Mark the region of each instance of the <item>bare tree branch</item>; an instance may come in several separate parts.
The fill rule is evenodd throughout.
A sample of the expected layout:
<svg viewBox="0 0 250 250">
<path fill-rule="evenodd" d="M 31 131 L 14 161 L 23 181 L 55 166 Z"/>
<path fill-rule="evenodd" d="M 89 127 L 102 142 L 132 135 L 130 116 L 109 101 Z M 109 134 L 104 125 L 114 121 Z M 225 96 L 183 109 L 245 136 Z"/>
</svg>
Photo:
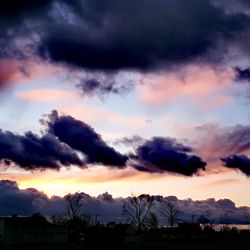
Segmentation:
<svg viewBox="0 0 250 250">
<path fill-rule="evenodd" d="M 143 194 L 139 196 L 134 196 L 133 194 L 130 198 L 129 196 L 128 202 L 124 203 L 123 210 L 124 215 L 128 216 L 133 223 L 134 223 L 137 228 L 138 231 L 141 231 L 143 227 L 146 227 L 145 221 L 148 219 L 149 215 L 154 203 L 154 197 L 149 195 Z"/>
<path fill-rule="evenodd" d="M 69 218 L 73 220 L 79 218 L 81 210 L 84 200 L 84 195 L 81 193 L 77 193 L 73 194 L 69 194 L 65 196 L 65 199 L 67 203 L 67 213 L 69 217 Z"/>
<path fill-rule="evenodd" d="M 176 223 L 178 213 L 179 211 L 177 209 L 176 205 L 177 205 L 176 201 L 174 201 L 168 198 L 164 198 L 162 196 L 159 200 L 159 202 L 161 205 L 161 214 L 168 219 L 167 220 L 167 221 L 171 228 L 173 228 L 175 221 Z"/>
</svg>

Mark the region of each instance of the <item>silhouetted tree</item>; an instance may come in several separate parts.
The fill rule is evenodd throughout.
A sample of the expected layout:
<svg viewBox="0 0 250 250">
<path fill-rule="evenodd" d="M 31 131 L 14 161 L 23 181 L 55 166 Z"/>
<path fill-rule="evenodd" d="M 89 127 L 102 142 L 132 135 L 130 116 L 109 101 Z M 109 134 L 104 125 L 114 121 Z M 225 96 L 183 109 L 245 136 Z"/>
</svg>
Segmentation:
<svg viewBox="0 0 250 250">
<path fill-rule="evenodd" d="M 161 214 L 165 217 L 167 218 L 168 226 L 169 224 L 171 228 L 173 228 L 175 221 L 176 223 L 178 211 L 176 206 L 177 202 L 174 200 L 168 197 L 166 198 L 160 197 L 158 200 L 161 206 Z"/>
<path fill-rule="evenodd" d="M 146 221 L 146 225 L 149 229 L 153 229 L 153 230 L 158 228 L 159 224 L 159 222 L 157 214 L 153 212 L 150 212 L 148 217 Z"/>
<path fill-rule="evenodd" d="M 129 217 L 132 222 L 136 227 L 139 232 L 144 228 L 142 227 L 146 227 L 146 221 L 149 217 L 152 207 L 154 203 L 154 197 L 146 194 L 141 194 L 143 195 L 129 197 L 127 202 L 124 203 L 123 210 L 123 214 Z"/>
<path fill-rule="evenodd" d="M 65 197 L 65 198 L 67 205 L 67 213 L 70 219 L 73 220 L 79 218 L 80 216 L 81 209 L 84 201 L 84 195 L 81 193 L 77 193 L 73 194 L 67 194 Z"/>
<path fill-rule="evenodd" d="M 82 232 L 84 229 L 84 225 L 81 216 L 81 211 L 84 201 L 84 195 L 81 193 L 77 193 L 73 194 L 69 194 L 65 196 L 65 198 L 67 206 L 67 213 L 69 218 L 69 222 L 68 226 L 69 226 L 70 237 L 72 241 L 78 240 L 82 238 Z"/>
<path fill-rule="evenodd" d="M 66 218 L 64 217 L 66 216 L 60 215 L 54 215 L 50 217 L 50 222 L 55 225 L 67 225 L 68 223 L 68 219 Z"/>
</svg>

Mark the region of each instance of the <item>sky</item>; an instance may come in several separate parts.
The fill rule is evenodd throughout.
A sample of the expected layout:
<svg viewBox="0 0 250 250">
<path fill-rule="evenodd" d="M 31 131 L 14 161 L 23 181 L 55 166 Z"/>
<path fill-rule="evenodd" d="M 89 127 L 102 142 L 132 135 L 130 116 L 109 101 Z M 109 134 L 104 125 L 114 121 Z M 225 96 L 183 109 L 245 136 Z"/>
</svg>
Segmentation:
<svg viewBox="0 0 250 250">
<path fill-rule="evenodd" d="M 153 195 L 175 196 L 183 202 L 188 199 L 204 201 L 207 206 L 216 207 L 221 202 L 226 206 L 244 207 L 250 216 L 250 101 L 250 56 L 249 52 L 250 30 L 250 3 L 245 0 L 101 0 L 26 0 L 22 1 L 11 0 L 0 4 L 0 158 L 0 190 L 15 190 L 15 196 L 5 196 L 5 191 L 0 192 L 0 201 L 17 198 L 20 206 L 28 189 L 36 190 L 47 202 L 55 196 L 62 197 L 68 193 L 83 192 L 95 197 L 106 192 L 117 198 L 146 193 Z M 0 214 L 4 214 L 4 205 L 0 206 Z M 241 218 L 238 209 L 235 217 Z"/>
</svg>

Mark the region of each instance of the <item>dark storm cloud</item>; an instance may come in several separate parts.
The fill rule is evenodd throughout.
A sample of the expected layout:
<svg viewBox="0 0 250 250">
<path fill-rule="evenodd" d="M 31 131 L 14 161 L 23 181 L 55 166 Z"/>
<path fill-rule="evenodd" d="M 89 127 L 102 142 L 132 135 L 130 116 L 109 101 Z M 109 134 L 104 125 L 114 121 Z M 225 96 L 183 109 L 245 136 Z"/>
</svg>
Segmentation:
<svg viewBox="0 0 250 250">
<path fill-rule="evenodd" d="M 105 83 L 101 82 L 99 79 L 93 78 L 88 78 L 90 79 L 85 79 L 79 84 L 77 84 L 77 87 L 85 94 L 91 94 L 99 92 L 101 94 L 108 92 L 112 93 L 116 93 L 116 94 L 120 92 L 120 90 L 114 87 L 114 82 L 112 81 Z"/>
<path fill-rule="evenodd" d="M 32 14 L 32 13 L 36 11 L 40 11 L 44 8 L 45 8 L 51 4 L 52 0 L 10 0 L 8 1 L 3 1 L 0 6 L 0 12 L 1 18 L 15 18 L 20 15 L 24 15 L 28 16 Z"/>
<path fill-rule="evenodd" d="M 52 64 L 57 63 L 72 72 L 76 69 L 94 72 L 114 72 L 126 70 L 139 71 L 151 71 L 162 68 L 170 70 L 171 66 L 188 63 L 198 63 L 202 62 L 214 64 L 230 60 L 230 51 L 232 47 L 237 48 L 239 52 L 248 56 L 249 47 L 248 43 L 250 24 L 250 18 L 246 11 L 248 3 L 242 0 L 236 12 L 227 12 L 227 2 L 220 0 L 153 0 L 47 0 L 27 0 L 21 1 L 11 0 L 0 3 L 0 58 L 13 58 L 21 60 L 38 58 Z M 88 94 L 123 93 L 126 87 L 117 85 L 116 81 L 108 80 L 101 81 L 98 77 L 84 79 L 77 84 L 81 91 Z M 230 9 L 236 9 L 235 4 L 230 0 Z M 134 85 L 130 81 L 125 85 Z"/>
<path fill-rule="evenodd" d="M 226 167 L 240 170 L 241 172 L 248 176 L 250 176 L 250 158 L 245 155 L 232 155 L 221 159 L 224 164 Z"/>
<path fill-rule="evenodd" d="M 127 69 L 146 70 L 158 68 L 164 65 L 173 64 L 181 62 L 188 62 L 203 56 L 207 58 L 208 53 L 213 48 L 215 49 L 220 42 L 237 38 L 238 34 L 250 26 L 249 18 L 243 14 L 227 15 L 223 9 L 215 6 L 208 0 L 201 1 L 197 0 L 189 0 L 185 1 L 179 0 L 135 0 L 131 1 L 123 0 L 108 0 L 104 1 L 92 0 L 84 1 L 66 1 L 71 7 L 72 13 L 76 16 L 77 21 L 71 24 L 60 26 L 47 34 L 40 48 L 40 55 L 54 62 L 62 62 L 85 68 L 107 70 Z M 218 57 L 219 50 L 216 54 Z"/>
<path fill-rule="evenodd" d="M 248 0 L 212 0 L 212 3 L 219 7 L 222 7 L 226 12 L 231 14 L 234 13 L 242 13 L 249 14 L 250 8 L 249 10 L 250 4 Z"/>
<path fill-rule="evenodd" d="M 107 145 L 103 140 L 100 135 L 95 132 L 94 129 L 87 124 L 70 116 L 59 116 L 57 111 L 53 111 L 48 117 L 48 121 L 43 121 L 48 127 L 48 131 L 58 137 L 60 141 L 61 141 L 67 144 L 71 147 L 83 153 L 86 157 L 86 162 L 92 164 L 101 164 L 110 166 L 125 167 L 127 157 L 123 155 L 118 152 L 113 148 Z"/>
<path fill-rule="evenodd" d="M 53 2 L 56 2 L 52 0 L 11 0 L 9 1 L 1 1 L 0 6 L 0 42 L 1 48 L 0 53 L 0 57 L 9 57 L 18 59 L 23 58 L 26 53 L 24 48 L 20 43 L 14 44 L 16 39 L 21 38 L 27 40 L 31 39 L 32 35 L 36 33 L 38 25 L 39 24 L 40 28 L 40 32 L 45 28 L 45 24 L 49 18 L 48 14 Z"/>
<path fill-rule="evenodd" d="M 8 180 L 0 180 L 0 216 L 6 216 L 15 214 L 20 215 L 31 215 L 38 212 L 46 216 L 57 215 L 66 215 L 66 203 L 63 197 L 53 196 L 50 198 L 45 194 L 33 188 L 23 189 L 19 188 L 16 182 Z M 174 201 L 179 212 L 178 215 L 178 221 L 191 222 L 192 220 L 192 215 L 195 215 L 197 219 L 202 215 L 208 218 L 213 223 L 227 223 L 250 224 L 250 207 L 236 207 L 235 203 L 228 199 L 222 199 L 217 201 L 214 199 L 210 199 L 199 201 L 195 201 L 191 199 L 180 200 L 173 196 L 164 197 L 169 200 L 170 199 Z M 82 209 L 82 213 L 90 215 L 94 218 L 98 215 L 98 220 L 105 223 L 110 221 L 121 222 L 126 222 L 126 218 L 122 214 L 122 210 L 124 203 L 128 202 L 129 198 L 113 198 L 109 193 L 103 193 L 97 197 L 93 197 L 87 194 L 83 193 L 84 201 Z M 165 217 L 161 216 L 160 212 L 161 207 L 159 203 L 155 201 L 154 212 L 158 213 L 160 224 L 166 225 L 167 221 Z"/>
<path fill-rule="evenodd" d="M 15 0 L 11 0 L 9 1 L 1 1 L 0 6 L 0 35 L 1 33 L 0 43 L 1 45 L 5 44 L 6 47 L 8 45 L 3 42 L 8 42 L 12 39 L 14 39 L 20 35 L 24 31 L 23 29 L 19 30 L 24 22 L 28 20 L 32 22 L 38 21 L 40 17 L 43 19 L 45 15 L 47 15 L 50 5 L 53 1 L 49 0 L 21 0 L 23 1 Z M 2 47 L 1 52 L 5 49 Z M 16 51 L 20 49 L 21 48 L 16 48 Z M 22 34 L 25 35 L 30 35 L 28 34 Z M 38 16 L 39 13 L 39 18 Z"/>
<path fill-rule="evenodd" d="M 242 68 L 237 67 L 235 68 L 236 76 L 236 80 L 243 81 L 250 81 L 250 68 L 240 69 Z"/>
<path fill-rule="evenodd" d="M 106 93 L 121 94 L 128 92 L 134 84 L 133 84 L 131 79 L 127 77 L 126 76 L 127 79 L 122 78 L 124 79 L 121 80 L 122 77 L 117 74 L 113 74 L 94 73 L 88 73 L 83 76 L 80 74 L 75 74 L 71 71 L 68 75 L 68 78 L 74 82 L 75 82 L 75 85 L 80 91 L 83 95 L 93 95 L 98 94 L 96 95 L 102 96 L 106 94 Z"/>
<path fill-rule="evenodd" d="M 191 176 L 196 173 L 201 169 L 205 170 L 206 163 L 201 160 L 198 156 L 191 155 L 192 149 L 179 143 L 175 139 L 154 137 L 152 140 L 144 140 L 139 137 L 134 137 L 133 141 L 140 139 L 141 145 L 136 148 L 136 152 L 128 157 L 119 153 L 113 148 L 109 146 L 104 142 L 99 134 L 98 134 L 87 124 L 70 116 L 59 116 L 57 111 L 53 111 L 48 117 L 48 119 L 42 120 L 42 123 L 46 125 L 49 133 L 51 133 L 59 138 L 59 140 L 65 143 L 71 147 L 83 153 L 86 157 L 86 163 L 95 164 L 100 164 L 119 167 L 125 167 L 128 159 L 131 161 L 130 165 L 139 171 L 143 171 L 151 173 L 156 172 L 160 173 L 165 171 L 184 175 Z"/>
<path fill-rule="evenodd" d="M 46 130 L 42 136 L 30 132 L 20 135 L 7 131 L 0 130 L 0 160 L 3 165 L 16 165 L 27 170 L 31 170 L 60 169 L 61 166 L 67 166 L 74 165 L 82 167 L 99 164 L 111 167 L 124 168 L 129 166 L 134 168 L 139 171 L 151 173 L 162 173 L 166 172 L 188 176 L 196 175 L 201 170 L 205 170 L 206 163 L 196 154 L 201 155 L 208 161 L 218 161 L 221 157 L 225 166 L 231 168 L 237 168 L 249 176 L 249 158 L 238 154 L 246 154 L 250 147 L 250 143 L 249 139 L 250 129 L 248 125 L 238 125 L 234 127 L 222 128 L 205 126 L 199 127 L 199 131 L 205 132 L 205 136 L 198 136 L 198 141 L 194 142 L 196 146 L 195 153 L 191 147 L 179 143 L 176 139 L 164 137 L 154 137 L 148 140 L 139 136 L 134 136 L 130 138 L 123 138 L 114 142 L 116 145 L 120 144 L 133 147 L 134 153 L 122 154 L 112 147 L 107 144 L 97 132 L 89 125 L 68 115 L 59 115 L 57 111 L 52 111 L 52 113 L 41 120 Z M 76 151 L 83 154 L 78 155 Z M 207 154 L 207 158 L 202 154 Z"/>
<path fill-rule="evenodd" d="M 145 142 L 140 146 L 136 148 L 136 152 L 134 156 L 131 157 L 135 159 L 135 163 L 132 163 L 133 166 L 140 171 L 151 172 L 169 172 L 183 175 L 187 176 L 191 176 L 196 173 L 200 170 L 205 170 L 206 163 L 202 161 L 200 157 L 190 154 L 193 150 L 191 148 L 186 146 L 179 143 L 174 139 L 168 138 L 155 137 Z"/>
<path fill-rule="evenodd" d="M 28 20 L 31 25 L 26 25 L 26 30 L 20 29 L 17 36 L 22 36 L 22 32 L 26 38 L 34 34 L 40 37 L 40 55 L 54 62 L 60 62 L 85 68 L 106 70 L 127 69 L 145 70 L 157 68 L 167 64 L 174 64 L 180 62 L 188 62 L 199 57 L 206 56 L 209 51 L 222 41 L 235 39 L 239 33 L 246 30 L 250 24 L 248 16 L 243 14 L 234 14 L 228 15 L 225 11 L 208 0 L 201 1 L 197 0 L 153 0 L 106 0 L 102 1 L 96 0 L 52 0 L 38 1 L 32 0 L 20 1 L 12 0 L 1 4 L 0 9 L 2 27 L 7 26 L 9 31 Z M 36 29 L 39 24 L 39 35 Z M 10 36 L 7 31 L 6 36 Z"/>
<path fill-rule="evenodd" d="M 67 166 L 71 165 L 84 166 L 84 164 L 77 155 L 70 147 L 65 144 L 61 143 L 56 137 L 50 134 L 43 135 L 42 137 L 36 135 L 31 132 L 28 132 L 23 135 L 18 135 L 8 131 L 4 131 L 0 130 L 0 159 L 5 165 L 9 165 L 13 163 L 27 170 L 34 170 L 41 169 L 39 170 L 52 169 L 60 169 L 61 166 Z"/>
<path fill-rule="evenodd" d="M 32 170 L 59 169 L 63 166 L 75 165 L 81 167 L 88 167 L 88 165 L 96 165 L 98 164 L 110 167 L 124 168 L 129 166 L 141 171 L 152 173 L 158 173 L 169 172 L 189 176 L 197 173 L 201 169 L 205 170 L 206 163 L 201 160 L 198 156 L 191 154 L 193 150 L 189 147 L 177 142 L 175 139 L 155 137 L 150 140 L 135 136 L 131 139 L 127 138 L 120 143 L 133 145 L 135 152 L 127 155 L 122 154 L 112 147 L 110 147 L 94 129 L 87 124 L 70 116 L 64 115 L 59 115 L 57 111 L 53 111 L 45 118 L 40 120 L 45 127 L 45 132 L 40 136 L 30 132 L 20 135 L 7 131 L 0 130 L 0 163 L 4 166 L 9 166 L 16 165 L 27 170 Z"/>
</svg>

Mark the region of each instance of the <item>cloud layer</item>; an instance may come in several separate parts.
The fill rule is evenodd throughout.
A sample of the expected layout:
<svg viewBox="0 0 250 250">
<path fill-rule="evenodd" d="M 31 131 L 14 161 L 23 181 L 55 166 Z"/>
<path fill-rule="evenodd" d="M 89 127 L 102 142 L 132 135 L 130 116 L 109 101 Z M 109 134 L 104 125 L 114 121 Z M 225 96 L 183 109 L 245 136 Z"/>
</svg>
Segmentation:
<svg viewBox="0 0 250 250">
<path fill-rule="evenodd" d="M 191 102 L 194 102 L 195 106 L 200 108 L 203 112 L 210 108 L 216 108 L 227 104 L 231 102 L 230 97 L 224 92 L 232 87 L 232 83 L 237 74 L 232 69 L 203 66 L 189 65 L 177 71 L 167 72 L 160 74 L 157 71 L 156 74 L 148 74 L 143 81 L 144 84 L 140 85 L 137 89 L 142 101 L 151 106 L 159 106 L 173 102 L 177 103 L 177 101 L 187 99 Z"/>
<path fill-rule="evenodd" d="M 221 158 L 226 159 L 230 156 L 235 155 L 249 155 L 250 151 L 250 142 L 249 138 L 250 132 L 250 125 L 238 125 L 227 127 L 221 127 L 216 124 L 207 124 L 202 126 L 196 127 L 195 131 L 196 135 L 196 140 L 191 143 L 195 146 L 195 151 L 205 159 L 208 163 L 208 165 L 217 165 L 217 169 L 219 164 L 221 164 L 220 160 Z M 224 164 L 224 166 L 230 168 L 228 164 Z M 236 164 L 233 168 L 237 168 Z M 239 170 L 243 170 L 241 169 L 238 167 Z"/>
<path fill-rule="evenodd" d="M 71 23 L 67 22 L 60 25 L 45 37 L 40 48 L 41 55 L 50 60 L 56 62 L 62 62 L 85 68 L 110 70 L 125 69 L 134 69 L 145 70 L 157 68 L 165 65 L 191 61 L 201 57 L 208 58 L 212 48 L 216 48 L 220 42 L 230 41 L 237 38 L 236 35 L 247 30 L 250 24 L 248 16 L 241 14 L 228 15 L 222 8 L 218 8 L 209 0 L 202 1 L 190 0 L 184 2 L 180 0 L 157 0 L 153 2 L 149 0 L 144 1 L 140 0 L 130 1 L 123 0 L 117 1 L 113 0 L 103 1 L 94 0 L 90 1 L 66 1 L 71 8 L 72 14 L 75 17 Z"/>
<path fill-rule="evenodd" d="M 244 173 L 245 175 L 250 176 L 250 158 L 244 155 L 232 155 L 221 159 L 223 163 L 224 163 L 226 167 L 231 168 L 238 169 Z"/>
<path fill-rule="evenodd" d="M 198 156 L 191 155 L 192 149 L 186 146 L 179 143 L 174 139 L 168 138 L 155 137 L 147 141 L 141 145 L 136 149 L 136 153 L 134 157 L 135 161 L 132 166 L 141 171 L 152 172 L 169 172 L 176 173 L 188 176 L 191 176 L 196 173 L 200 170 L 205 170 L 206 163 L 201 160 Z"/>
<path fill-rule="evenodd" d="M 95 0 L 53 0 L 39 1 L 29 0 L 21 1 L 11 0 L 6 3 L 1 4 L 0 13 L 0 32 L 1 36 L 0 43 L 0 59 L 14 59 L 22 61 L 29 60 L 38 60 L 54 65 L 62 65 L 66 73 L 73 72 L 73 75 L 82 70 L 93 72 L 93 77 L 83 79 L 78 85 L 82 91 L 92 94 L 113 93 L 120 93 L 128 88 L 113 80 L 100 80 L 95 73 L 106 72 L 113 72 L 128 71 L 151 72 L 160 69 L 169 70 L 185 64 L 206 64 L 219 65 L 230 64 L 234 56 L 241 59 L 249 57 L 249 47 L 248 43 L 250 26 L 249 5 L 242 1 L 237 4 L 231 0 L 229 4 L 222 0 L 206 0 L 202 1 L 194 0 L 183 1 L 179 0 L 128 0 L 107 0 L 103 1 Z M 131 85 L 130 81 L 124 85 Z"/>
<path fill-rule="evenodd" d="M 127 160 L 127 157 L 123 155 L 118 152 L 113 148 L 107 145 L 103 140 L 100 135 L 95 132 L 89 125 L 70 116 L 59 116 L 57 112 L 58 111 L 54 111 L 48 116 L 49 120 L 44 122 L 48 125 L 48 131 L 56 136 L 63 142 L 67 144 L 71 147 L 83 153 L 86 157 L 86 162 L 92 164 L 100 164 L 119 167 L 124 167 Z"/>
<path fill-rule="evenodd" d="M 33 188 L 23 189 L 19 188 L 16 182 L 7 180 L 0 180 L 0 215 L 3 216 L 15 214 L 22 215 L 29 215 L 38 212 L 48 216 L 55 215 L 66 215 L 66 204 L 63 197 L 54 196 L 49 198 L 43 193 Z M 236 207 L 233 201 L 226 199 L 222 199 L 217 201 L 213 199 L 209 199 L 200 201 L 195 201 L 190 199 L 180 200 L 172 196 L 166 198 L 173 200 L 177 205 L 177 209 L 179 210 L 178 217 L 179 221 L 191 222 L 193 214 L 198 217 L 202 215 L 206 217 L 213 223 L 227 223 L 250 224 L 250 207 Z M 105 223 L 111 221 L 122 222 L 126 221 L 126 218 L 122 216 L 122 208 L 124 203 L 128 202 L 128 198 L 113 198 L 109 193 L 104 193 L 96 197 L 92 197 L 87 194 L 83 193 L 84 197 L 84 203 L 82 208 L 82 212 L 93 216 L 98 215 L 98 219 Z M 160 216 L 160 204 L 156 203 L 153 210 L 159 214 L 160 224 L 167 224 L 166 218 Z"/>
<path fill-rule="evenodd" d="M 147 139 L 137 136 L 130 138 L 125 137 L 115 142 L 115 145 L 133 146 L 134 151 L 126 154 L 122 154 L 113 147 L 109 146 L 95 130 L 85 122 L 76 119 L 68 115 L 61 115 L 55 110 L 40 120 L 44 128 L 44 132 L 40 136 L 29 131 L 22 135 L 0 130 L 0 159 L 2 167 L 15 165 L 27 170 L 38 170 L 53 169 L 58 170 L 63 166 L 69 166 L 74 165 L 80 167 L 87 167 L 93 165 L 102 165 L 112 168 L 121 168 L 132 167 L 139 171 L 151 173 L 164 173 L 177 174 L 187 176 L 191 176 L 199 174 L 204 171 L 207 164 L 219 163 L 221 158 L 225 167 L 238 169 L 249 176 L 249 163 L 248 154 L 250 150 L 249 135 L 249 126 L 238 125 L 233 127 L 223 129 L 215 126 L 204 126 L 197 128 L 197 139 L 193 142 L 195 148 L 185 145 L 173 138 L 165 137 L 154 137 Z M 207 162 L 201 159 L 204 158 Z"/>
<path fill-rule="evenodd" d="M 4 165 L 9 165 L 13 163 L 23 168 L 28 170 L 45 169 L 49 168 L 58 170 L 61 166 L 65 166 L 76 165 L 82 167 L 84 166 L 84 163 L 78 156 L 70 147 L 63 143 L 59 141 L 56 137 L 51 134 L 46 134 L 42 136 L 35 135 L 31 132 L 28 132 L 23 135 L 18 135 L 8 131 L 4 131 L 0 130 L 0 158 Z"/>
</svg>

